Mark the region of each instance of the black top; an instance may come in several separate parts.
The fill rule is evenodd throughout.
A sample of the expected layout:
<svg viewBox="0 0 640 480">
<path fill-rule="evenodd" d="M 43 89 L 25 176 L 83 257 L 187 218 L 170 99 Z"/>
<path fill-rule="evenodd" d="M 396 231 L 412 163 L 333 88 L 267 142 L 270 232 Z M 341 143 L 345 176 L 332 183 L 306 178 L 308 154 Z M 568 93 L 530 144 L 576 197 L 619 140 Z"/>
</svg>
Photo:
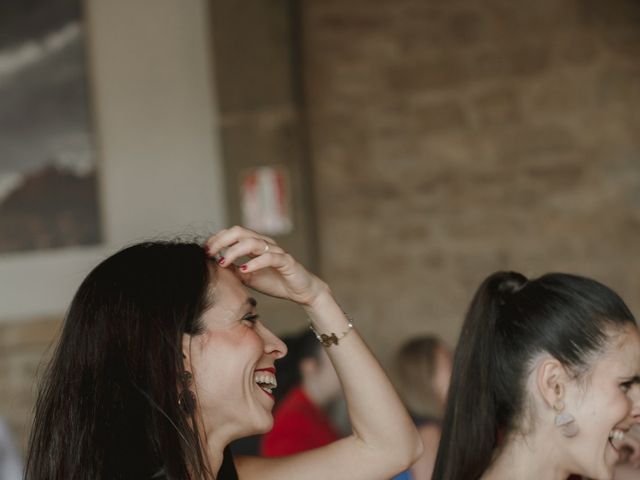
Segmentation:
<svg viewBox="0 0 640 480">
<path fill-rule="evenodd" d="M 226 447 L 224 452 L 223 461 L 220 469 L 216 478 L 216 480 L 238 480 L 237 472 L 235 466 L 231 452 L 229 448 L 230 447 Z"/>
<path fill-rule="evenodd" d="M 217 475 L 216 476 L 216 480 L 238 480 L 237 472 L 233 461 L 233 457 L 228 446 L 224 451 L 223 457 L 223 461 Z M 164 468 L 153 475 L 150 480 L 172 480 L 166 473 Z"/>
</svg>

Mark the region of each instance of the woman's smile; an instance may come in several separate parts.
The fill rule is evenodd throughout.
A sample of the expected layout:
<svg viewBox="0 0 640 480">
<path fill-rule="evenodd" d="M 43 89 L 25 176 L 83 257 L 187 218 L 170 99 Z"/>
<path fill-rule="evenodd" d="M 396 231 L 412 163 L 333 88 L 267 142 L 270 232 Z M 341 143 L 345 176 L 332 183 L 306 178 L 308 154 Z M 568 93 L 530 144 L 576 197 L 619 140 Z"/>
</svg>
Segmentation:
<svg viewBox="0 0 640 480">
<path fill-rule="evenodd" d="M 274 397 L 272 392 L 276 387 L 277 389 L 276 371 L 275 367 L 269 367 L 265 368 L 256 369 L 254 375 L 254 381 L 263 392 L 265 392 L 273 401 Z"/>
</svg>

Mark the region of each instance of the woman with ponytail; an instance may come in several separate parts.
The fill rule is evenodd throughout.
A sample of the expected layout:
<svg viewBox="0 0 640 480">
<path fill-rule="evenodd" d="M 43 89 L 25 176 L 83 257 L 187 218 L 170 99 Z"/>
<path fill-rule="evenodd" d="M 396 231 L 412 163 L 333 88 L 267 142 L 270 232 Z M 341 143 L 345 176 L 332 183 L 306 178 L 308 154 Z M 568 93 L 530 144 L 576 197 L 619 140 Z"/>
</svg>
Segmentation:
<svg viewBox="0 0 640 480">
<path fill-rule="evenodd" d="M 625 441 L 625 435 L 633 425 L 640 422 L 640 335 L 635 319 L 621 298 L 609 288 L 591 279 L 572 275 L 552 273 L 530 281 L 516 272 L 499 272 L 490 276 L 481 284 L 470 305 L 456 351 L 452 377 L 440 444 L 433 476 L 433 480 L 499 480 L 503 479 L 534 480 L 564 480 L 573 474 L 601 480 L 611 479 Z"/>
</svg>

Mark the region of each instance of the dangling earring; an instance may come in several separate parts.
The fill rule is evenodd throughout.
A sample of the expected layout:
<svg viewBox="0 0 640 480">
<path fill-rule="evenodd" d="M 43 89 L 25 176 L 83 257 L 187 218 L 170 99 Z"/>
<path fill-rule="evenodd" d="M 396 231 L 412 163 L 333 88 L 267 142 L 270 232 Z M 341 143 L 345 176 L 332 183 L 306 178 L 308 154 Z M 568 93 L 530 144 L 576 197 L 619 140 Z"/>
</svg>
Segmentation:
<svg viewBox="0 0 640 480">
<path fill-rule="evenodd" d="M 188 371 L 184 371 L 181 375 L 181 380 L 185 388 L 179 393 L 178 398 L 178 404 L 181 408 L 184 413 L 189 415 L 194 413 L 196 408 L 196 399 L 194 394 L 189 388 L 192 382 L 192 374 Z"/>
<path fill-rule="evenodd" d="M 553 406 L 554 410 L 558 412 L 555 418 L 554 422 L 555 426 L 559 428 L 562 434 L 566 437 L 570 438 L 575 436 L 579 433 L 579 428 L 574 418 L 571 414 L 567 412 L 563 412 L 565 406 L 563 400 L 556 400 Z"/>
</svg>

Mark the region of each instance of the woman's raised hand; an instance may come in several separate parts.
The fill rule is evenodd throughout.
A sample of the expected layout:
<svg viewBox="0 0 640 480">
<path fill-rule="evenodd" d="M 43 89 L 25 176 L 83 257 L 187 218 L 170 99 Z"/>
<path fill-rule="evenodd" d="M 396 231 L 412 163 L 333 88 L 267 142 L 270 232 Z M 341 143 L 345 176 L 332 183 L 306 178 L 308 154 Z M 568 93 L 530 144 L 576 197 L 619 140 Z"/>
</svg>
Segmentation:
<svg viewBox="0 0 640 480">
<path fill-rule="evenodd" d="M 302 305 L 315 329 L 327 335 L 341 335 L 340 343 L 326 350 L 334 366 L 343 388 L 352 425 L 353 434 L 330 445 L 296 455 L 275 458 L 243 457 L 236 459 L 239 477 L 248 480 L 280 480 L 284 478 L 304 478 L 310 480 L 325 480 L 329 475 L 335 480 L 380 480 L 389 478 L 406 468 L 417 460 L 422 451 L 420 438 L 411 419 L 380 365 L 352 326 L 325 283 L 309 272 L 270 238 L 242 227 L 232 227 L 211 237 L 206 243 L 209 255 L 216 258 L 220 267 L 234 269 L 244 284 L 266 294 L 292 300 Z M 237 267 L 233 263 L 244 257 L 250 259 Z"/>
<path fill-rule="evenodd" d="M 249 261 L 235 268 L 238 275 L 244 284 L 256 290 L 271 296 L 288 299 L 300 304 L 310 306 L 322 294 L 328 292 L 328 287 L 324 282 L 307 270 L 289 254 L 284 251 L 273 239 L 243 227 L 235 226 L 219 232 L 209 238 L 205 245 L 209 255 L 216 258 L 218 263 L 222 267 L 231 267 L 236 260 L 242 257 L 249 257 Z"/>
</svg>

